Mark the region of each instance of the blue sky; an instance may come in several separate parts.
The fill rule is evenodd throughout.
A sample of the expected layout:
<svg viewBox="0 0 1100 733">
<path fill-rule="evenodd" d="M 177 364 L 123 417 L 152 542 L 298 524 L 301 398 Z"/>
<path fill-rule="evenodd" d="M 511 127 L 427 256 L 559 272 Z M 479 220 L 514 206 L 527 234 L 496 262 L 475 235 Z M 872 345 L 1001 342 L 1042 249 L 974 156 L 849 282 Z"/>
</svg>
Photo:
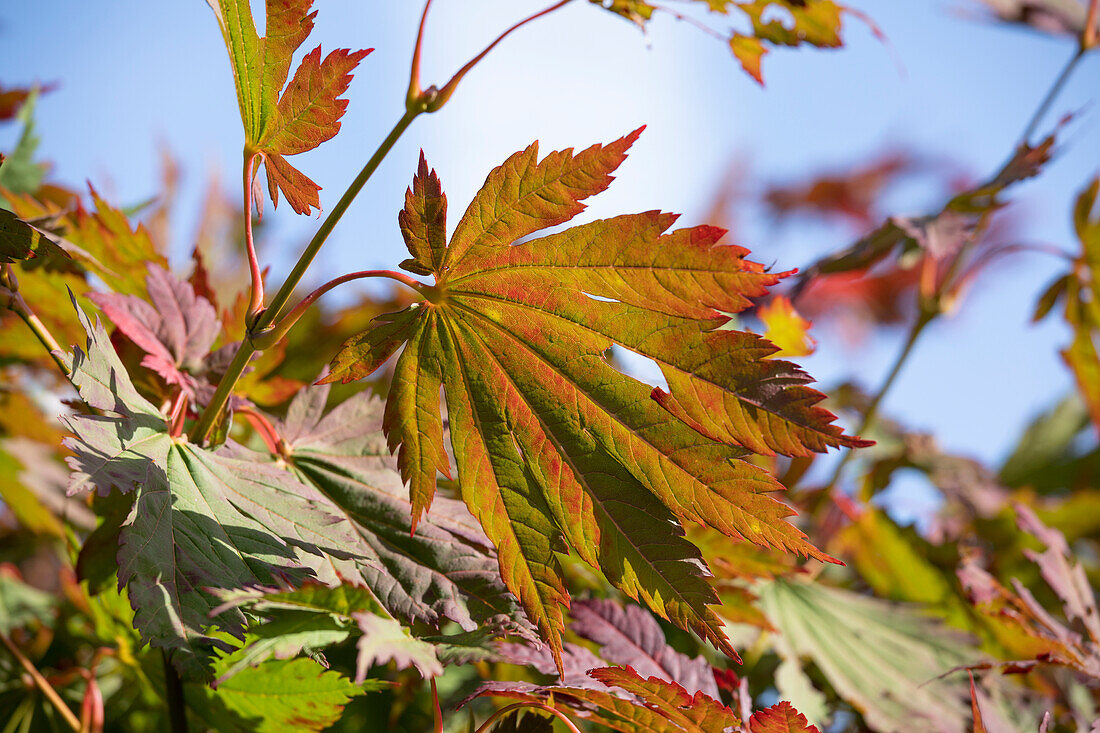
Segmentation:
<svg viewBox="0 0 1100 733">
<path fill-rule="evenodd" d="M 395 218 L 422 147 L 442 179 L 453 209 L 461 210 L 493 166 L 537 138 L 544 151 L 613 139 L 645 123 L 648 127 L 610 191 L 593 200 L 586 218 L 657 208 L 684 213 L 681 224 L 701 224 L 719 183 L 734 160 L 750 162 L 749 188 L 843 166 L 897 144 L 950 159 L 979 177 L 997 169 L 1045 91 L 1073 51 L 1073 41 L 973 20 L 967 0 L 853 1 L 886 32 L 885 46 L 855 19 L 848 19 L 845 48 L 834 52 L 778 50 L 765 59 L 766 90 L 742 73 L 721 44 L 668 17 L 658 19 L 647 34 L 581 0 L 509 39 L 471 75 L 441 114 L 418 118 L 340 224 L 311 274 L 314 283 L 353 269 L 393 267 L 405 256 Z M 39 0 L 0 8 L 0 66 L 4 85 L 58 81 L 61 88 L 41 99 L 38 110 L 43 155 L 55 164 L 54 178 L 76 185 L 87 178 L 119 204 L 143 200 L 156 190 L 159 146 L 166 143 L 183 161 L 182 213 L 196 212 L 200 193 L 214 171 L 229 183 L 237 181 L 243 137 L 226 54 L 213 15 L 203 0 L 86 2 Z M 1027 420 L 1070 388 L 1056 351 L 1069 337 L 1057 320 L 1034 328 L 1027 321 L 1039 291 L 1065 264 L 1033 254 L 994 270 L 955 316 L 934 326 L 917 349 L 884 409 L 937 436 L 946 448 L 991 460 L 1003 455 Z M 375 47 L 356 75 L 341 136 L 293 162 L 323 186 L 322 206 L 329 208 L 400 114 L 420 2 L 318 0 L 318 27 L 305 48 Z M 1014 189 L 1027 240 L 1073 250 L 1069 213 L 1073 195 L 1098 171 L 1100 126 L 1094 103 L 1100 75 L 1100 53 L 1084 59 L 1052 114 L 1079 109 L 1057 158 L 1040 179 Z M 441 82 L 504 27 L 543 4 L 524 0 L 436 0 L 427 31 L 423 82 Z M 899 345 L 901 332 L 854 347 L 826 328 L 820 328 L 818 353 L 803 362 L 825 384 L 847 379 L 876 386 Z M 775 229 L 748 215 L 736 236 L 761 261 L 787 270 L 850 240 L 841 230 L 806 227 Z M 261 250 L 278 279 L 317 223 L 280 207 Z M 897 201 L 897 214 L 918 214 L 935 204 L 917 193 Z M 0 129 L 0 149 L 10 148 L 15 129 Z"/>
</svg>

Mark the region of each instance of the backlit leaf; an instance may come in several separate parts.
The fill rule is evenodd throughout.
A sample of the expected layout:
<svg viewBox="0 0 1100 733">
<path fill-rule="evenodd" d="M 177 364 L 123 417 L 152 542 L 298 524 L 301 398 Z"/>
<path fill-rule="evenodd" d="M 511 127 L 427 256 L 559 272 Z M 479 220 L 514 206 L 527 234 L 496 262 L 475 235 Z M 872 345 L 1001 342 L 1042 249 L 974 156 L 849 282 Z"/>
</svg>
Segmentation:
<svg viewBox="0 0 1100 733">
<path fill-rule="evenodd" d="M 424 208 L 427 182 L 416 183 L 403 226 L 419 272 L 438 260 L 427 300 L 376 321 L 386 336 L 352 338 L 324 381 L 348 381 L 366 376 L 405 340 L 389 398 L 385 426 L 391 446 L 398 446 L 402 477 L 411 485 L 414 518 L 430 505 L 437 473 L 445 469 L 439 387 L 445 390 L 452 441 L 463 497 L 497 548 L 501 575 L 557 654 L 561 649 L 562 607 L 569 601 L 554 552 L 567 545 L 624 592 L 680 626 L 694 630 L 728 654 L 733 653 L 709 604 L 717 602 L 695 548 L 684 539 L 679 520 L 706 523 L 732 536 L 824 559 L 784 518 L 791 512 L 765 493 L 782 488 L 770 475 L 742 460 L 748 450 L 804 455 L 832 446 L 865 444 L 842 434 L 829 413 L 815 406 L 823 396 L 805 386 L 810 379 L 790 363 L 767 359 L 776 349 L 755 334 L 718 329 L 779 279 L 745 259 L 745 249 L 716 244 L 723 231 L 707 226 L 666 233 L 676 217 L 653 212 L 594 222 L 534 240 L 527 236 L 569 220 L 583 210 L 582 199 L 604 190 L 640 130 L 609 145 L 552 153 L 540 162 L 535 144 L 492 171 L 460 220 L 441 258 L 417 232 L 442 229 L 441 213 L 433 209 L 430 222 L 412 228 L 409 219 Z M 615 343 L 659 362 L 672 391 L 665 393 L 618 373 L 603 355 Z"/>
<path fill-rule="evenodd" d="M 809 724 L 804 715 L 800 714 L 789 702 L 783 701 L 771 707 L 753 714 L 749 722 L 749 733 L 820 733 L 817 727 Z"/>
<path fill-rule="evenodd" d="M 234 716 L 237 729 L 265 733 L 281 733 L 285 731 L 320 731 L 337 722 L 348 700 L 364 691 L 362 686 L 335 672 L 326 670 L 316 661 L 309 659 L 271 660 L 253 669 L 246 669 L 224 682 L 210 696 L 216 704 L 224 705 Z M 220 665 L 229 664 L 227 657 Z"/>
<path fill-rule="evenodd" d="M 348 101 L 340 98 L 351 82 L 351 72 L 369 51 L 334 50 L 322 61 L 320 46 L 305 55 L 291 80 L 287 83 L 293 55 L 312 31 L 317 11 L 310 11 L 314 0 L 266 0 L 266 37 L 259 37 L 253 20 L 249 0 L 208 0 L 220 25 L 230 59 L 245 133 L 245 158 L 259 157 L 266 165 L 269 193 L 274 204 L 278 204 L 280 189 L 296 213 L 304 214 L 319 208 L 319 186 L 287 162 L 283 157 L 311 150 L 337 134 Z"/>
</svg>

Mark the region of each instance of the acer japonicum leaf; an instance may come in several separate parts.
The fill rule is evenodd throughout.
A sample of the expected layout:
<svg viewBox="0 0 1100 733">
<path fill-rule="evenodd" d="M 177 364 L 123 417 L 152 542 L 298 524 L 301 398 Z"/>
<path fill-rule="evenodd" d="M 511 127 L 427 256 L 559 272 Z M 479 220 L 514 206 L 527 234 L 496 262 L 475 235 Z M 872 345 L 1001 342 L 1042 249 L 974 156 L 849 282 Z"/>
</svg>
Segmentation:
<svg viewBox="0 0 1100 733">
<path fill-rule="evenodd" d="M 405 624 L 422 623 L 438 628 L 448 618 L 468 631 L 498 616 L 510 619 L 518 614 L 514 597 L 502 586 L 491 545 L 462 502 L 442 496 L 413 533 L 410 501 L 381 434 L 382 402 L 362 392 L 326 412 L 329 386 L 304 389 L 292 401 L 284 421 L 277 424 L 286 457 L 303 480 L 322 493 L 349 525 L 353 536 L 347 547 L 363 557 L 353 575 L 343 570 L 344 578 L 359 577 L 373 592 L 386 611 Z"/>
<path fill-rule="evenodd" d="M 559 685 L 539 686 L 522 683 L 506 683 L 486 685 L 474 695 L 504 696 L 531 701 L 552 699 L 554 703 L 567 705 L 579 716 L 592 723 L 625 733 L 640 733 L 654 731 L 666 731 L 678 733 L 718 733 L 724 731 L 740 731 L 742 722 L 737 713 L 703 692 L 690 694 L 678 684 L 656 677 L 644 678 L 629 666 L 596 668 L 588 671 L 588 677 L 602 685 L 567 686 Z"/>
<path fill-rule="evenodd" d="M 841 46 L 842 13 L 848 8 L 830 0 L 695 0 L 696 4 L 713 14 L 739 16 L 750 28 L 745 32 L 729 31 L 728 43 L 731 51 L 741 64 L 743 69 L 763 86 L 761 58 L 775 46 L 793 47 L 807 44 L 820 48 L 835 48 Z M 651 3 L 644 0 L 589 0 L 594 3 L 644 28 L 657 11 L 662 11 L 677 14 L 658 3 Z M 725 34 L 707 26 L 708 30 L 715 35 Z"/>
<path fill-rule="evenodd" d="M 1052 134 L 1036 145 L 1022 144 L 1006 164 L 992 177 L 953 196 L 937 211 L 928 215 L 891 217 L 848 247 L 824 257 L 803 270 L 789 295 L 806 313 L 820 313 L 835 307 L 856 304 L 884 323 L 903 319 L 904 303 L 912 300 L 912 289 L 918 285 L 938 292 L 922 292 L 927 298 L 938 294 L 949 298 L 954 296 L 995 252 L 989 237 L 982 237 L 989 229 L 991 216 L 1006 204 L 1001 195 L 1014 185 L 1037 175 L 1053 154 L 1056 137 Z M 966 273 L 965 277 L 947 278 L 957 273 Z"/>
<path fill-rule="evenodd" d="M 959 567 L 958 576 L 972 604 L 983 614 L 1008 623 L 1034 654 L 1034 659 L 1008 663 L 1023 669 L 1040 664 L 1068 667 L 1095 686 L 1100 680 L 1100 618 L 1095 595 L 1083 566 L 1072 554 L 1063 534 L 1043 523 L 1029 507 L 1016 505 L 1017 523 L 1020 530 L 1034 536 L 1045 548 L 1041 553 L 1025 549 L 1025 556 L 1037 566 L 1043 579 L 1061 604 L 1065 622 L 1044 608 L 1026 586 L 1014 577 L 1011 582 L 1012 589 L 1005 587 L 971 558 Z"/>
<path fill-rule="evenodd" d="M 809 724 L 805 716 L 800 713 L 788 701 L 783 701 L 769 708 L 754 713 L 750 719 L 748 729 L 750 733 L 821 733 L 817 727 Z"/>
<path fill-rule="evenodd" d="M 283 157 L 309 151 L 336 135 L 348 102 L 340 98 L 351 82 L 351 72 L 371 50 L 336 49 L 322 59 L 321 46 L 306 54 L 287 85 L 293 55 L 312 31 L 317 11 L 310 11 L 314 0 L 266 0 L 266 37 L 259 37 L 252 16 L 249 0 L 208 0 L 221 28 L 231 63 L 245 134 L 245 159 L 258 156 L 265 162 L 270 197 L 277 208 L 280 189 L 295 212 L 305 214 L 319 207 L 319 186 L 287 162 Z"/>
<path fill-rule="evenodd" d="M 140 365 L 157 373 L 170 385 L 177 385 L 194 399 L 201 387 L 207 386 L 199 377 L 205 372 L 211 349 L 221 330 L 221 325 L 214 307 L 207 299 L 196 294 L 192 286 L 172 275 L 168 270 L 151 264 L 146 281 L 148 300 L 132 295 L 93 293 L 88 296 L 104 313 L 111 323 L 146 353 Z"/>
<path fill-rule="evenodd" d="M 572 603 L 570 629 L 579 636 L 599 644 L 601 657 L 612 664 L 632 667 L 645 677 L 654 676 L 679 684 L 691 694 L 700 691 L 718 699 L 719 693 L 711 665 L 701 656 L 692 659 L 669 646 L 659 625 L 647 611 L 636 605 L 621 605 L 612 600 L 590 599 Z"/>
<path fill-rule="evenodd" d="M 525 239 L 543 229 L 564 223 L 583 210 L 582 200 L 605 189 L 640 130 L 608 145 L 552 153 L 539 162 L 535 144 L 491 172 L 441 253 L 436 245 L 443 227 L 441 196 L 423 165 L 401 218 L 418 273 L 430 268 L 436 280 L 426 301 L 373 320 L 375 328 L 347 342 L 324 381 L 350 381 L 368 375 L 400 347 L 383 426 L 411 495 L 414 524 L 433 499 L 437 473 L 449 471 L 443 440 L 439 390 L 445 393 L 461 494 L 497 548 L 501 574 L 557 655 L 561 651 L 562 608 L 569 600 L 554 553 L 567 545 L 625 593 L 733 654 L 709 605 L 717 601 L 696 549 L 684 539 L 680 520 L 704 523 L 734 537 L 826 559 L 783 519 L 792 512 L 766 494 L 782 487 L 767 473 L 743 460 L 749 450 L 802 456 L 832 446 L 866 444 L 842 434 L 831 414 L 815 406 L 823 396 L 805 386 L 809 378 L 790 363 L 767 359 L 777 349 L 755 334 L 718 328 L 780 279 L 745 259 L 746 249 L 716 244 L 723 230 L 705 226 L 666 233 L 677 217 L 654 212 L 597 221 L 537 239 Z M 604 357 L 614 343 L 658 362 L 672 390 L 666 394 L 618 372 Z M 430 220 L 413 227 L 418 212 L 428 212 Z"/>
<path fill-rule="evenodd" d="M 111 206 L 89 185 L 89 192 L 96 211 L 88 211 L 75 195 L 70 206 L 64 208 L 56 202 L 35 199 L 28 195 L 6 197 L 13 212 L 22 220 L 41 222 L 36 228 L 61 248 L 73 261 L 105 281 L 115 293 L 145 295 L 145 275 L 150 266 L 168 267 L 167 259 L 158 250 L 144 224 L 132 226 L 125 212 Z M 63 297 L 63 290 L 57 297 Z"/>
<path fill-rule="evenodd" d="M 22 220 L 10 211 L 0 208 L 0 263 L 6 263 L 46 256 L 69 257 L 64 251 L 30 224 Z"/>
<path fill-rule="evenodd" d="M 1100 334 L 1100 208 L 1096 205 L 1100 192 L 1100 179 L 1095 179 L 1077 198 L 1074 210 L 1075 229 L 1081 244 L 1081 253 L 1074 261 L 1071 271 L 1057 279 L 1041 298 L 1036 313 L 1036 319 L 1043 317 L 1061 300 L 1064 304 L 1063 317 L 1073 330 L 1073 341 L 1060 353 L 1076 379 L 1079 392 L 1087 407 L 1094 424 L 1100 429 L 1100 356 L 1097 345 Z"/>
</svg>

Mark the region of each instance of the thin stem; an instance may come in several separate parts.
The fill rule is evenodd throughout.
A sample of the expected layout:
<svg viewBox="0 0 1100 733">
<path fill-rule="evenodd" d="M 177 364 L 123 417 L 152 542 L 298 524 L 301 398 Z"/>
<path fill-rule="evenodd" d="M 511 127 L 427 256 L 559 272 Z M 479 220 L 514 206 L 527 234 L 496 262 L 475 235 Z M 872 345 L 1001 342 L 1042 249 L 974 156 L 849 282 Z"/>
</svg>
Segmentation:
<svg viewBox="0 0 1100 733">
<path fill-rule="evenodd" d="M 243 373 L 255 350 L 247 337 L 241 344 L 226 371 L 219 382 L 214 395 L 199 417 L 192 429 L 190 435 L 192 441 L 198 444 L 202 444 L 206 442 L 237 381 Z"/>
<path fill-rule="evenodd" d="M 245 226 L 246 248 L 251 280 L 251 292 L 248 313 L 249 321 L 262 310 L 264 302 L 264 289 L 262 273 L 255 248 L 252 223 L 253 207 L 252 192 L 255 162 L 257 154 L 246 150 L 244 169 L 244 192 Z"/>
<path fill-rule="evenodd" d="M 399 272 L 387 270 L 367 270 L 347 274 L 334 279 L 320 286 L 300 301 L 272 330 L 273 342 L 281 339 L 302 316 L 310 306 L 318 300 L 321 296 L 340 285 L 350 281 L 374 277 L 395 280 L 427 297 L 428 293 L 433 290 L 432 286 L 420 282 L 409 276 Z"/>
<path fill-rule="evenodd" d="M 494 712 L 474 733 L 486 733 L 494 722 L 501 717 L 512 711 L 526 707 L 538 709 L 552 714 L 563 722 L 571 733 L 581 733 L 577 727 L 568 716 L 549 705 L 538 702 L 533 701 L 529 702 L 521 702 L 509 705 Z"/>
<path fill-rule="evenodd" d="M 281 455 L 283 442 L 274 426 L 266 416 L 248 407 L 241 407 L 236 411 L 249 421 L 257 432 L 272 455 Z"/>
<path fill-rule="evenodd" d="M 165 679 L 165 690 L 171 733 L 188 733 L 184 692 L 181 678 L 175 668 L 168 659 L 167 653 L 162 652 L 162 657 Z"/>
<path fill-rule="evenodd" d="M 435 677 L 431 677 L 430 684 L 433 707 L 433 733 L 443 733 L 443 721 L 441 708 L 439 702 L 437 687 Z"/>
<path fill-rule="evenodd" d="M 657 5 L 654 9 L 665 13 L 678 21 L 686 23 L 693 26 L 704 33 L 724 42 L 729 41 L 728 37 L 695 18 L 689 15 L 664 7 Z"/>
<path fill-rule="evenodd" d="M 42 675 L 33 664 L 18 648 L 5 633 L 0 632 L 0 641 L 17 660 L 43 694 L 60 714 L 70 728 L 79 733 L 81 726 L 79 719 L 62 699 L 58 693 Z"/>
<path fill-rule="evenodd" d="M 1079 48 L 1069 60 L 1048 91 L 1046 95 L 1033 115 L 1021 136 L 1018 147 L 1028 145 L 1031 138 L 1070 77 L 1078 62 L 1085 52 L 1085 48 Z"/>
<path fill-rule="evenodd" d="M 257 351 L 252 334 L 259 335 L 276 322 L 287 302 L 322 246 L 351 203 L 400 137 L 420 112 L 419 110 L 407 110 L 398 121 L 325 219 L 305 249 L 289 275 L 273 298 L 268 308 L 260 313 L 234 357 L 229 367 L 219 382 L 213 397 L 200 416 L 191 433 L 192 440 L 201 444 L 208 439 L 218 416 L 224 408 L 233 389 L 252 356 Z"/>
<path fill-rule="evenodd" d="M 422 45 L 426 21 L 432 0 L 426 0 L 419 24 L 418 31 L 411 64 L 409 86 L 406 101 L 407 106 L 411 107 L 422 102 L 422 90 L 420 84 L 420 73 Z"/>
<path fill-rule="evenodd" d="M 503 40 L 521 27 L 541 17 L 551 13 L 568 4 L 572 0 L 562 0 L 518 22 L 503 32 L 480 53 L 469 61 L 457 72 L 428 104 L 426 111 L 435 112 L 448 100 L 466 74 L 497 46 Z"/>
<path fill-rule="evenodd" d="M 182 434 L 185 419 L 187 411 L 188 397 L 187 393 L 181 389 L 174 398 L 169 414 L 168 422 L 171 436 L 176 437 Z"/>
<path fill-rule="evenodd" d="M 861 422 L 853 434 L 861 436 L 873 423 L 879 407 L 897 379 L 904 365 L 910 356 L 917 341 L 927 325 L 935 318 L 938 312 L 922 309 L 910 330 L 903 347 L 897 356 L 887 376 L 872 399 L 864 413 Z M 825 486 L 826 492 L 836 485 L 844 469 L 854 452 L 852 449 L 847 449 L 838 462 L 833 474 Z"/>
</svg>

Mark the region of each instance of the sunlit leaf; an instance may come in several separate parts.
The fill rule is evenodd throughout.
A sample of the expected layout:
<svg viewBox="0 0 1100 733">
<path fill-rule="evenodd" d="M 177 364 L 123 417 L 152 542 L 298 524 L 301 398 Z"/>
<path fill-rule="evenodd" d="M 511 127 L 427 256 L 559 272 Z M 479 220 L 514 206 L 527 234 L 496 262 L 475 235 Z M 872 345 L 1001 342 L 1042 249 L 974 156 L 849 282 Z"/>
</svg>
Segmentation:
<svg viewBox="0 0 1100 733">
<path fill-rule="evenodd" d="M 742 309 L 779 279 L 745 259 L 745 249 L 716 244 L 723 231 L 708 226 L 665 233 L 676 217 L 653 212 L 594 222 L 534 240 L 527 236 L 569 220 L 583 210 L 582 200 L 605 189 L 640 130 L 609 145 L 552 153 L 540 162 L 535 144 L 495 169 L 460 220 L 439 261 L 427 300 L 375 321 L 384 337 L 364 336 L 349 342 L 324 381 L 350 381 L 367 375 L 405 341 L 395 372 L 385 426 L 412 494 L 414 519 L 429 506 L 437 473 L 444 469 L 439 392 L 444 387 L 461 492 L 497 549 L 502 576 L 555 651 L 561 651 L 562 607 L 568 599 L 554 553 L 564 542 L 630 597 L 642 600 L 662 616 L 705 637 L 729 655 L 733 653 L 709 605 L 717 600 L 677 519 L 708 524 L 734 537 L 823 558 L 784 518 L 791 512 L 765 493 L 782 488 L 771 476 L 743 460 L 745 449 L 803 455 L 832 446 L 865 444 L 842 434 L 832 415 L 815 405 L 823 396 L 805 386 L 810 379 L 790 363 L 766 359 L 775 349 L 755 334 L 717 328 Z M 667 394 L 619 373 L 603 357 L 614 342 L 659 363 L 672 390 Z M 422 181 L 415 183 L 405 219 L 426 208 L 414 200 L 434 189 Z M 419 259 L 424 247 L 417 235 L 409 249 Z M 437 211 L 430 221 L 434 231 L 443 226 Z"/>
<path fill-rule="evenodd" d="M 314 0 L 266 0 L 266 37 L 259 37 L 253 19 L 249 0 L 208 0 L 220 25 L 230 59 L 245 133 L 245 157 L 258 156 L 265 163 L 270 197 L 277 207 L 280 189 L 296 213 L 303 214 L 319 208 L 319 186 L 287 162 L 284 157 L 311 150 L 337 134 L 348 101 L 340 98 L 351 82 L 351 72 L 369 51 L 334 50 L 322 61 L 320 45 L 305 56 L 287 85 L 293 55 L 312 31 L 317 11 L 310 11 Z"/>
</svg>

